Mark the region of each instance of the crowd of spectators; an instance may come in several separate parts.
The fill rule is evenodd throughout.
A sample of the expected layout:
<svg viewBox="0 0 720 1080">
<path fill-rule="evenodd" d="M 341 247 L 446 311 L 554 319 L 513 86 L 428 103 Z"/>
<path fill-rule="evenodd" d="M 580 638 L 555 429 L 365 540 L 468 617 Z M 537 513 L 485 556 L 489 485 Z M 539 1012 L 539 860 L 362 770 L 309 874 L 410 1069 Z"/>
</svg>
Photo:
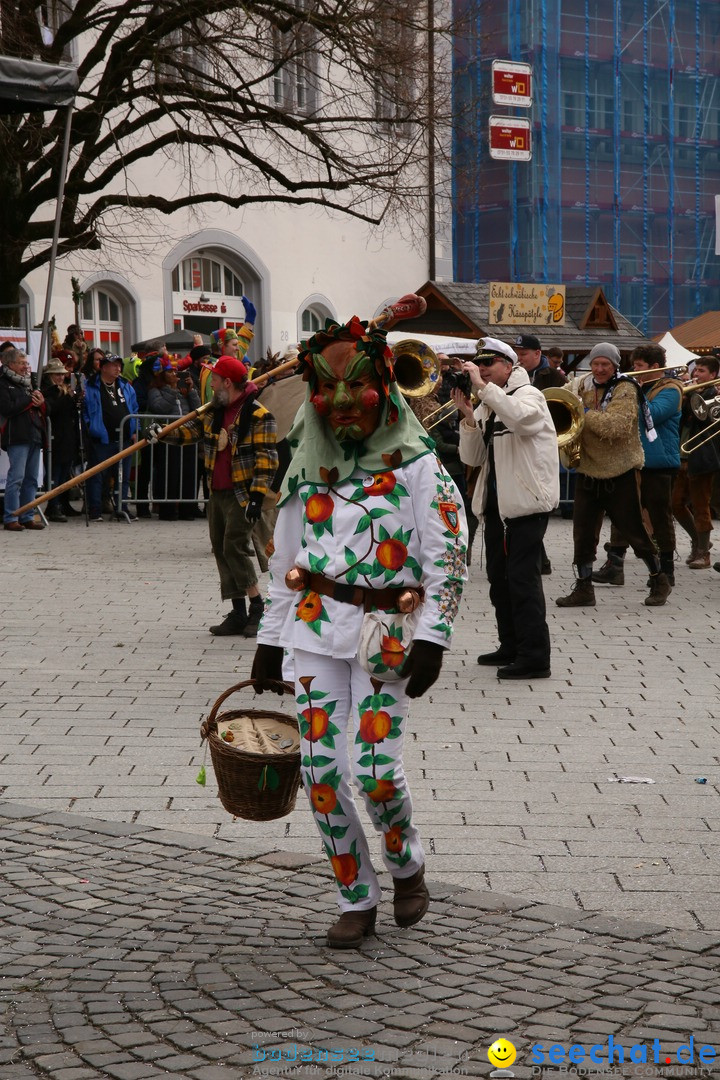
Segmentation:
<svg viewBox="0 0 720 1080">
<path fill-rule="evenodd" d="M 58 487 L 81 469 L 95 466 L 137 440 L 146 422 L 135 414 L 172 420 L 198 408 L 205 385 L 203 364 L 220 355 L 238 335 L 221 336 L 210 346 L 195 344 L 183 358 L 171 356 L 162 340 L 136 345 L 127 359 L 87 344 L 78 325 L 71 325 L 62 344 L 55 334 L 51 360 L 45 368 L 40 388 L 26 354 L 7 342 L 0 346 L 0 420 L 3 449 L 8 453 L 9 467 L 4 498 L 4 527 L 8 531 L 45 528 L 33 510 L 19 518 L 13 512 L 34 499 L 44 474 L 46 487 Z M 124 460 L 119 470 L 109 469 L 89 479 L 85 487 L 71 490 L 47 502 L 46 520 L 59 524 L 82 512 L 72 504 L 84 495 L 90 522 L 100 523 L 109 515 L 126 522 L 154 515 L 167 521 L 204 515 L 197 498 L 201 484 L 207 499 L 202 466 L 196 449 L 156 445 L 152 454 L 148 447 Z M 135 501 L 137 514 L 130 508 Z"/>
</svg>

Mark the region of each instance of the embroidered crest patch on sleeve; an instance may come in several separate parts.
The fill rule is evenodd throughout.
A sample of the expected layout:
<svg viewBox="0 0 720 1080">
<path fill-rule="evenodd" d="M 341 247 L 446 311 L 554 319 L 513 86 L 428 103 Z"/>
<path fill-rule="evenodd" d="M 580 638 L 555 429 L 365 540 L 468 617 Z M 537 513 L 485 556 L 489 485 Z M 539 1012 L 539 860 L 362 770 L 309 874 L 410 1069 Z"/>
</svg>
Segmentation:
<svg viewBox="0 0 720 1080">
<path fill-rule="evenodd" d="M 443 522 L 449 531 L 454 535 L 458 535 L 460 531 L 460 522 L 457 503 L 449 501 L 438 501 L 438 511 Z"/>
</svg>

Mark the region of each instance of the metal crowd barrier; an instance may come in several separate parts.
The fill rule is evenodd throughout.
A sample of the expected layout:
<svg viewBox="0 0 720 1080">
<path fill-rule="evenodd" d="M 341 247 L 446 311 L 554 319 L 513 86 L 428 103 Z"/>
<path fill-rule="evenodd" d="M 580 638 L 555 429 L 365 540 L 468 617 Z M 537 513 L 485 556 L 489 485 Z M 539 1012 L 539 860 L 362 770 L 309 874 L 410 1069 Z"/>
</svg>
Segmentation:
<svg viewBox="0 0 720 1080">
<path fill-rule="evenodd" d="M 131 474 L 128 501 L 139 507 L 154 505 L 191 504 L 197 507 L 198 500 L 204 501 L 205 497 L 200 491 L 200 443 L 177 444 L 161 442 L 152 443 L 130 458 L 133 466 Z M 129 445 L 131 420 L 136 419 L 138 423 L 138 439 L 142 438 L 150 423 L 156 421 L 164 425 L 178 419 L 178 414 L 157 414 L 143 413 L 129 415 L 123 418 L 119 430 L 119 443 L 121 447 Z M 121 461 L 113 471 L 116 491 L 122 488 L 122 463 Z"/>
</svg>

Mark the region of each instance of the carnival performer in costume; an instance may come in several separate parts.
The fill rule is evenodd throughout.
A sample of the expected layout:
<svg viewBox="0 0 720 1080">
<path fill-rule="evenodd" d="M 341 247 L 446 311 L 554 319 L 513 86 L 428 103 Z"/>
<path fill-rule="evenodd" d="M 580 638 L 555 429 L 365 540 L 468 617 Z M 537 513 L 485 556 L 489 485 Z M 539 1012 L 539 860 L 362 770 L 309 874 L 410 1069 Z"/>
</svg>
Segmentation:
<svg viewBox="0 0 720 1080">
<path fill-rule="evenodd" d="M 201 443 L 210 487 L 207 516 L 211 543 L 219 574 L 222 599 L 231 600 L 232 609 L 221 623 L 209 628 L 214 636 L 244 635 L 255 636 L 263 608 L 256 574 L 247 548 L 253 526 L 260 518 L 263 503 L 277 469 L 276 428 L 274 418 L 257 400 L 257 386 L 247 378 L 246 364 L 231 357 L 220 357 L 210 373 L 210 383 L 213 393 L 213 408 L 163 438 L 169 444 Z M 149 426 L 146 437 L 152 442 L 156 441 L 162 425 L 156 423 Z"/>
<path fill-rule="evenodd" d="M 404 403 L 396 382 L 385 333 L 353 317 L 345 326 L 328 321 L 324 329 L 300 344 L 300 358 L 309 387 L 304 405 L 288 437 L 294 453 L 281 490 L 268 601 L 260 628 L 252 673 L 262 689 L 281 676 L 283 646 L 293 651 L 304 786 L 337 881 L 340 918 L 327 932 L 330 947 L 355 949 L 374 928 L 381 891 L 351 789 L 351 779 L 358 786 L 375 830 L 382 835 L 382 859 L 394 882 L 394 919 L 399 926 L 412 926 L 428 909 L 423 847 L 413 821 L 411 798 L 403 768 L 402 749 L 409 699 L 422 696 L 438 678 L 466 577 L 467 535 L 462 501 L 454 483 L 433 452 L 433 442 Z"/>
</svg>

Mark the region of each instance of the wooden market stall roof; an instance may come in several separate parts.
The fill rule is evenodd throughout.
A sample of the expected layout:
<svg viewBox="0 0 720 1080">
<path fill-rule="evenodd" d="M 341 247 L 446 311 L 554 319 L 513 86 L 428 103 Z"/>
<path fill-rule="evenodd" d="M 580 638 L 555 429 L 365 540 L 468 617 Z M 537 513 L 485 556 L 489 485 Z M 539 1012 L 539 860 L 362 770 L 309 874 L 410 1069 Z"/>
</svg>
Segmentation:
<svg viewBox="0 0 720 1080">
<path fill-rule="evenodd" d="M 599 341 L 613 342 L 621 352 L 628 352 L 645 339 L 643 333 L 608 303 L 601 288 L 590 286 L 566 285 L 565 325 L 539 326 L 535 324 L 491 325 L 488 321 L 489 299 L 489 283 L 454 283 L 429 281 L 416 291 L 426 299 L 428 307 L 423 317 L 402 322 L 402 332 L 437 334 L 474 338 L 492 336 L 509 342 L 520 334 L 532 333 L 538 337 L 544 350 L 552 346 L 559 346 L 566 353 L 587 353 Z"/>
<path fill-rule="evenodd" d="M 720 310 L 707 312 L 671 329 L 672 336 L 684 347 L 694 353 L 700 355 L 708 353 L 714 348 L 720 347 Z"/>
</svg>

